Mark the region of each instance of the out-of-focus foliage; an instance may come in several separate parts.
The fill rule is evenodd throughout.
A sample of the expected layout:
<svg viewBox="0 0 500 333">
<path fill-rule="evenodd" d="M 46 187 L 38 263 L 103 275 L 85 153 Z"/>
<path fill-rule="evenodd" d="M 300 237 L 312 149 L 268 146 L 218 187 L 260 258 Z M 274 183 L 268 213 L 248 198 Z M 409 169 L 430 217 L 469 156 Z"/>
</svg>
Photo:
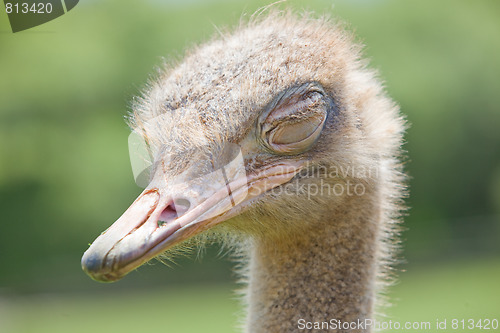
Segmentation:
<svg viewBox="0 0 500 333">
<path fill-rule="evenodd" d="M 499 191 L 498 174 L 500 167 L 500 71 L 500 40 L 494 36 L 500 28 L 500 3 L 492 1 L 410 1 L 374 1 L 381 4 L 362 9 L 351 7 L 345 15 L 368 44 L 367 52 L 381 71 L 391 95 L 399 102 L 411 125 L 407 136 L 409 156 L 408 170 L 412 178 L 410 182 L 410 215 L 406 220 L 409 230 L 406 234 L 408 255 L 418 254 L 426 257 L 462 255 L 488 251 L 499 253 L 500 225 L 499 209 L 500 203 L 494 196 Z"/>
<path fill-rule="evenodd" d="M 34 291 L 42 289 L 97 288 L 80 270 L 79 259 L 88 244 L 126 209 L 141 190 L 134 184 L 129 164 L 127 145 L 128 129 L 123 120 L 132 97 L 138 93 L 155 66 L 160 65 L 164 55 L 171 63 L 181 58 L 184 49 L 209 38 L 221 27 L 230 27 L 245 19 L 267 1 L 199 2 L 182 5 L 175 1 L 82 1 L 74 10 L 60 18 L 37 28 L 16 34 L 10 33 L 5 12 L 0 14 L 0 287 L 5 291 Z M 406 257 L 412 261 L 499 253 L 500 223 L 500 40 L 500 3 L 496 1 L 447 0 L 443 1 L 346 1 L 317 0 L 313 1 L 290 1 L 289 6 L 342 17 L 368 46 L 366 53 L 380 71 L 391 95 L 399 102 L 411 125 L 407 136 L 408 170 L 412 178 L 409 216 L 406 220 Z M 222 261 L 211 259 L 205 265 L 184 263 L 184 269 L 173 271 L 157 266 L 142 268 L 121 284 L 126 286 L 137 278 L 151 285 L 159 280 L 190 281 L 198 279 L 202 269 L 204 280 L 229 279 L 228 266 Z"/>
</svg>

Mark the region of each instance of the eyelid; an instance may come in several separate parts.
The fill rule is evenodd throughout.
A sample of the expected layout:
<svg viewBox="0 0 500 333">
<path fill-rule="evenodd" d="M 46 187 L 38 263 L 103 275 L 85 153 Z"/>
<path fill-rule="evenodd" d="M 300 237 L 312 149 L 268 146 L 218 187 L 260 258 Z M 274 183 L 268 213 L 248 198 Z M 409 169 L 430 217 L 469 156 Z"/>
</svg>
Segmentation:
<svg viewBox="0 0 500 333">
<path fill-rule="evenodd" d="M 259 123 L 264 123 L 276 110 L 285 105 L 290 103 L 291 99 L 299 97 L 302 98 L 312 93 L 327 96 L 321 85 L 317 82 L 307 82 L 309 83 L 302 84 L 298 86 L 294 86 L 287 89 L 278 94 L 273 100 L 269 102 L 262 113 L 259 117 Z"/>
<path fill-rule="evenodd" d="M 291 144 L 303 141 L 313 134 L 320 125 L 325 121 L 326 115 L 315 114 L 315 115 L 306 118 L 294 123 L 285 122 L 274 127 L 266 133 L 269 133 L 269 140 L 276 144 Z M 302 136 L 298 136 L 303 138 L 302 140 L 292 141 L 291 139 L 297 132 L 302 132 Z M 276 140 L 271 140 L 275 138 L 276 136 Z"/>
<path fill-rule="evenodd" d="M 305 151 L 309 149 L 319 137 L 327 118 L 328 110 L 328 98 L 318 83 L 313 82 L 297 87 L 290 88 L 278 96 L 273 102 L 269 104 L 265 111 L 259 118 L 258 133 L 257 137 L 268 150 L 274 153 L 289 154 L 297 154 Z"/>
<path fill-rule="evenodd" d="M 297 113 L 299 110 L 308 108 L 313 107 L 316 103 L 320 102 L 322 97 L 323 97 L 321 93 L 315 91 L 315 94 L 305 99 L 302 99 L 303 96 L 293 96 L 294 98 L 287 99 L 285 103 L 278 104 L 268 116 L 265 121 L 271 123 L 283 120 L 287 118 L 293 118 L 293 115 Z M 307 94 L 312 93 L 311 91 Z"/>
<path fill-rule="evenodd" d="M 311 134 L 305 138 L 297 142 L 288 144 L 270 144 L 274 148 L 273 150 L 280 153 L 285 154 L 296 154 L 301 153 L 309 149 L 312 145 L 319 137 L 319 133 L 322 129 L 322 126 L 317 126 Z"/>
</svg>

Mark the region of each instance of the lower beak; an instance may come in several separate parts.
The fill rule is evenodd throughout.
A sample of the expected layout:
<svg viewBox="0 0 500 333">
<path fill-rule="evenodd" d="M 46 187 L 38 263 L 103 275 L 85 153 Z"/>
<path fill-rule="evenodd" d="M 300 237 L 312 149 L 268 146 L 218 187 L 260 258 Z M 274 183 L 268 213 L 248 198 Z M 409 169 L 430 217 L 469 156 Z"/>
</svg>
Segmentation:
<svg viewBox="0 0 500 333">
<path fill-rule="evenodd" d="M 271 167 L 251 177 L 240 177 L 230 182 L 226 181 L 217 185 L 209 181 L 205 181 L 194 186 L 184 184 L 163 188 L 152 185 L 142 193 L 120 218 L 97 238 L 82 257 L 82 268 L 92 279 L 103 282 L 114 282 L 144 263 L 179 243 L 214 226 L 219 223 L 239 214 L 257 198 L 266 192 L 289 181 L 301 170 L 302 162 L 290 162 Z"/>
</svg>

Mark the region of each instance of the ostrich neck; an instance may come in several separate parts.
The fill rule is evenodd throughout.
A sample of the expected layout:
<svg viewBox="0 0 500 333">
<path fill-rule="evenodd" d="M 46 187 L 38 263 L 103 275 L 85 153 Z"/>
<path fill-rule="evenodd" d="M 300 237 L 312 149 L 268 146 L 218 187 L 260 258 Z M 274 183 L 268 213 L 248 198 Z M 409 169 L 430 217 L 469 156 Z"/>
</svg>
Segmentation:
<svg viewBox="0 0 500 333">
<path fill-rule="evenodd" d="M 363 321 L 372 317 L 372 313 L 377 266 L 380 210 L 374 203 L 373 197 L 347 199 L 341 210 L 323 212 L 323 218 L 318 221 L 308 221 L 306 216 L 303 222 L 312 227 L 307 231 L 291 237 L 286 241 L 273 239 L 257 239 L 250 250 L 248 300 L 250 305 L 247 332 L 254 333 L 313 332 L 369 332 L 370 328 L 336 329 L 334 325 L 327 327 L 325 323 L 354 322 Z"/>
</svg>

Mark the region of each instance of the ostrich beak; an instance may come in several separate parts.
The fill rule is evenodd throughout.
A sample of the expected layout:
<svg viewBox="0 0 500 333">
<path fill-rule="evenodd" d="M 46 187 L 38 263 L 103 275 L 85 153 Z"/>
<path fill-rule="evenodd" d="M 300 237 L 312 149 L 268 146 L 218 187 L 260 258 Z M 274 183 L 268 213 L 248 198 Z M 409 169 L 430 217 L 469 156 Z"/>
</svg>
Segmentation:
<svg viewBox="0 0 500 333">
<path fill-rule="evenodd" d="M 120 218 L 97 238 L 84 254 L 82 260 L 82 268 L 92 279 L 103 282 L 114 282 L 144 263 L 179 243 L 228 219 L 239 214 L 257 198 L 268 191 L 291 180 L 301 169 L 303 162 L 288 160 L 267 168 L 259 173 L 247 176 L 244 169 L 228 165 L 208 175 L 192 179 L 181 177 L 173 181 L 161 176 L 156 176 L 145 191 L 141 194 Z"/>
</svg>

